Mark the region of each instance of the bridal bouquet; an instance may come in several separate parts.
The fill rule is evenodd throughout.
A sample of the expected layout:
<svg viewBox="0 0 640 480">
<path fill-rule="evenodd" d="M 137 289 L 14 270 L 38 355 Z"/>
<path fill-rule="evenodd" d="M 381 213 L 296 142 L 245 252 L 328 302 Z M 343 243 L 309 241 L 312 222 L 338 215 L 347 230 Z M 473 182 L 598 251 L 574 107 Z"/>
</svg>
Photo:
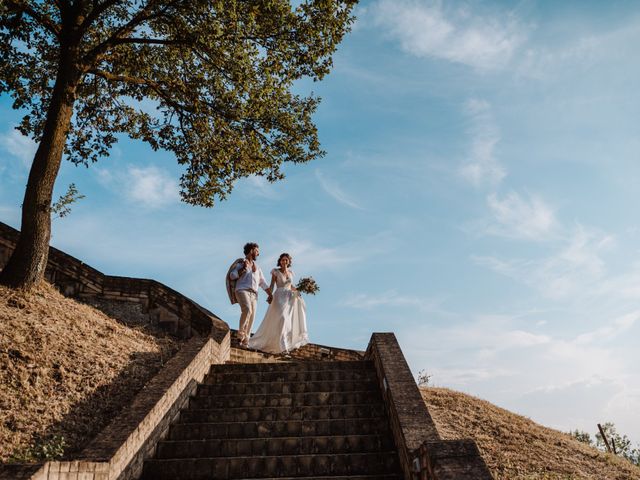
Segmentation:
<svg viewBox="0 0 640 480">
<path fill-rule="evenodd" d="M 304 277 L 306 278 L 301 278 L 295 288 L 301 293 L 309 294 L 314 295 L 320 290 L 315 280 L 311 277 Z"/>
</svg>

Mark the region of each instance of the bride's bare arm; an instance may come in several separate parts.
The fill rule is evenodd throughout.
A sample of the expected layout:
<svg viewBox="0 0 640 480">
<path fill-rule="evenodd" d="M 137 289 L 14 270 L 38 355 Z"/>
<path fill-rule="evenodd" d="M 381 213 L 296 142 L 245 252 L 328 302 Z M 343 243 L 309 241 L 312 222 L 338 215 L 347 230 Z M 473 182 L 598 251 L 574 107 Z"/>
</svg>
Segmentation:
<svg viewBox="0 0 640 480">
<path fill-rule="evenodd" d="M 271 280 L 269 288 L 269 295 L 272 296 L 274 291 L 274 286 L 276 282 L 276 277 L 274 273 L 272 273 L 271 276 Z"/>
</svg>

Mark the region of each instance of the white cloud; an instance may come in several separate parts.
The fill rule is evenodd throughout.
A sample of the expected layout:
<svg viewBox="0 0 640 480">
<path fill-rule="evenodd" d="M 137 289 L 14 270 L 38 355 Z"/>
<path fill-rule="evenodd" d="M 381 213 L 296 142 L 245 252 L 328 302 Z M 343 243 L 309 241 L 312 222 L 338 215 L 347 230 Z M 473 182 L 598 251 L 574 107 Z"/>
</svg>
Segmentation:
<svg viewBox="0 0 640 480">
<path fill-rule="evenodd" d="M 441 309 L 442 300 L 438 299 L 405 295 L 401 294 L 394 289 L 374 295 L 366 294 L 357 294 L 350 296 L 342 301 L 342 305 L 351 308 L 371 310 L 383 307 L 392 308 L 411 308 L 423 312 L 437 312 L 443 314 L 448 314 Z"/>
<path fill-rule="evenodd" d="M 14 128 L 4 133 L 0 134 L 0 148 L 8 153 L 12 156 L 20 160 L 23 166 L 28 168 L 31 164 L 37 148 L 37 144 L 27 137 L 24 136 Z"/>
<path fill-rule="evenodd" d="M 398 40 L 403 50 L 417 57 L 436 58 L 473 67 L 480 70 L 488 70 L 500 68 L 507 64 L 514 53 L 524 40 L 524 34 L 515 19 L 507 14 L 500 18 L 476 15 L 467 9 L 445 8 L 443 2 L 435 1 L 420 3 L 410 0 L 380 0 L 372 10 L 374 22 L 385 30 L 393 38 Z"/>
<path fill-rule="evenodd" d="M 278 198 L 278 194 L 273 184 L 269 182 L 266 178 L 262 176 L 253 175 L 246 178 L 247 185 L 245 191 L 251 195 L 261 197 L 267 199 L 274 199 Z"/>
<path fill-rule="evenodd" d="M 575 340 L 575 344 L 592 344 L 600 342 L 608 341 L 622 334 L 632 328 L 640 318 L 640 311 L 634 311 L 618 317 L 596 329 L 590 332 L 586 332 L 579 335 Z"/>
<path fill-rule="evenodd" d="M 601 257 L 602 253 L 612 245 L 613 240 L 611 236 L 597 232 L 588 230 L 578 224 L 571 233 L 562 239 L 560 249 L 548 256 L 533 260 L 513 259 L 504 259 L 493 256 L 473 256 L 472 259 L 478 264 L 489 268 L 498 273 L 517 280 L 538 290 L 547 297 L 557 299 L 570 297 L 572 295 L 585 296 L 596 293 L 600 288 L 596 282 L 600 281 L 605 273 L 605 263 Z"/>
<path fill-rule="evenodd" d="M 640 424 L 636 414 L 640 404 L 640 389 L 628 387 L 638 384 L 638 376 L 634 369 L 638 359 L 637 350 L 631 341 L 626 347 L 614 341 L 614 337 L 626 337 L 636 335 L 640 317 L 640 312 L 635 309 L 613 318 L 604 317 L 593 330 L 586 330 L 579 324 L 564 323 L 563 333 L 540 332 L 542 326 L 518 315 L 477 315 L 464 322 L 446 322 L 426 325 L 398 324 L 396 332 L 414 372 L 425 369 L 431 374 L 434 384 L 472 393 L 513 411 L 522 413 L 545 425 L 563 429 L 578 428 L 592 430 L 596 422 L 610 420 L 624 423 L 626 433 L 634 434 L 639 441 Z"/>
<path fill-rule="evenodd" d="M 595 377 L 567 382 L 563 384 L 537 387 L 513 399 L 508 401 L 508 407 L 516 411 L 525 412 L 531 417 L 548 425 L 564 431 L 578 429 L 593 433 L 597 430 L 596 424 L 613 419 L 604 413 L 609 411 L 612 398 L 624 390 L 623 384 L 610 378 L 593 376 Z M 553 408 L 548 407 L 553 404 Z"/>
<path fill-rule="evenodd" d="M 630 271 L 604 279 L 596 285 L 596 292 L 598 296 L 614 298 L 620 300 L 629 300 L 636 301 L 640 296 L 640 264 L 629 265 Z"/>
<path fill-rule="evenodd" d="M 99 182 L 108 188 L 114 188 L 131 200 L 146 207 L 155 208 L 166 206 L 179 201 L 179 189 L 176 179 L 166 171 L 154 166 L 140 167 L 128 166 L 125 172 L 113 172 L 108 169 L 94 168 Z"/>
<path fill-rule="evenodd" d="M 151 166 L 142 168 L 134 167 L 130 167 L 128 171 L 129 183 L 129 194 L 130 198 L 143 204 L 150 207 L 160 207 L 179 201 L 177 181 L 166 172 L 156 167 Z"/>
<path fill-rule="evenodd" d="M 486 228 L 485 233 L 512 238 L 532 240 L 547 240 L 557 235 L 558 223 L 553 209 L 539 197 L 534 195 L 524 198 L 515 192 L 511 192 L 501 199 L 495 194 L 490 194 L 486 200 L 493 218 L 491 223 Z"/>
<path fill-rule="evenodd" d="M 477 187 L 484 185 L 494 186 L 500 183 L 506 175 L 504 167 L 500 164 L 495 155 L 495 148 L 500 140 L 500 133 L 493 117 L 490 104 L 483 100 L 471 99 L 464 106 L 471 123 L 470 133 L 472 141 L 469 157 L 459 169 L 459 174 L 467 181 Z"/>
<path fill-rule="evenodd" d="M 513 65 L 514 72 L 518 75 L 539 80 L 546 80 L 569 74 L 573 77 L 580 72 L 589 72 L 606 62 L 613 61 L 617 62 L 624 61 L 634 54 L 634 46 L 640 38 L 640 27 L 635 17 L 631 16 L 627 22 L 617 28 L 609 29 L 595 33 L 593 29 L 589 29 L 578 35 L 574 35 L 567 39 L 553 39 L 550 46 L 539 46 L 533 45 L 524 52 L 519 58 L 517 64 Z M 572 29 L 566 29 L 567 33 Z"/>
<path fill-rule="evenodd" d="M 279 242 L 280 250 L 276 253 L 272 253 L 263 260 L 268 265 L 275 265 L 277 258 L 281 251 L 289 253 L 293 258 L 294 263 L 293 269 L 298 276 L 305 276 L 312 273 L 327 270 L 334 270 L 343 268 L 349 265 L 362 260 L 365 254 L 364 251 L 357 252 L 345 246 L 337 247 L 326 247 L 309 240 L 292 237 L 288 237 Z"/>
<path fill-rule="evenodd" d="M 333 181 L 325 177 L 320 170 L 316 170 L 315 175 L 318 181 L 327 194 L 334 198 L 338 202 L 355 209 L 363 210 L 363 208 L 346 193 Z"/>
</svg>

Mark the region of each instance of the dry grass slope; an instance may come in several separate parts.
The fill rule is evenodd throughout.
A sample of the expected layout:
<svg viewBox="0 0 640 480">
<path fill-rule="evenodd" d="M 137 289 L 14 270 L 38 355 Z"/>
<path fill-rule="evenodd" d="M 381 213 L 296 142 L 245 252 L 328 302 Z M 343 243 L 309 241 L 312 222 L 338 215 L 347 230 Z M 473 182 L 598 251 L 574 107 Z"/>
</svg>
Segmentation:
<svg viewBox="0 0 640 480">
<path fill-rule="evenodd" d="M 44 283 L 35 292 L 27 293 L 0 287 L 0 462 L 34 460 L 34 451 L 42 451 L 43 446 L 55 447 L 60 445 L 59 437 L 63 436 L 66 444 L 65 457 L 77 452 L 107 424 L 178 348 L 178 344 L 170 338 L 126 326 L 91 307 L 64 297 L 50 285 Z"/>
<path fill-rule="evenodd" d="M 475 439 L 496 480 L 506 479 L 531 480 L 567 480 L 571 479 L 624 480 L 640 479 L 640 468 L 624 460 L 609 454 L 605 454 L 574 439 L 569 435 L 537 424 L 527 418 L 510 412 L 478 398 L 443 388 L 425 387 L 420 390 L 443 439 L 464 438 Z"/>
</svg>

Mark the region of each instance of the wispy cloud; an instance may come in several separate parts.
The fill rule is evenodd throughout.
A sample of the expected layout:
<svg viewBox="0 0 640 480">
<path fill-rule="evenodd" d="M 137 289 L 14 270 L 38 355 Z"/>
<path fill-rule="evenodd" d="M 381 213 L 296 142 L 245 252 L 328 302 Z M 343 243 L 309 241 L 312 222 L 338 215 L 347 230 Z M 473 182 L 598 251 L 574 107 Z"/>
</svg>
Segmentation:
<svg viewBox="0 0 640 480">
<path fill-rule="evenodd" d="M 178 185 L 174 178 L 164 171 L 156 167 L 151 166 L 142 168 L 134 167 L 130 167 L 128 171 L 129 182 L 128 183 L 129 195 L 132 200 L 137 201 L 149 207 L 161 207 L 178 201 Z"/>
<path fill-rule="evenodd" d="M 593 331 L 580 334 L 575 340 L 575 344 L 592 344 L 600 342 L 609 341 L 614 338 L 623 334 L 634 326 L 640 318 L 640 310 L 628 313 L 614 319 L 601 326 Z"/>
<path fill-rule="evenodd" d="M 274 185 L 268 181 L 262 176 L 253 175 L 246 178 L 246 187 L 244 190 L 250 195 L 272 200 L 279 197 Z"/>
<path fill-rule="evenodd" d="M 336 182 L 327 178 L 320 170 L 316 170 L 315 173 L 316 178 L 325 192 L 337 201 L 351 208 L 362 210 L 365 209 L 361 206 L 346 193 L 341 188 Z"/>
<path fill-rule="evenodd" d="M 563 239 L 559 250 L 545 257 L 534 259 L 507 259 L 494 256 L 482 256 L 478 255 L 471 257 L 477 264 L 488 267 L 494 271 L 537 289 L 547 297 L 556 299 L 568 297 L 575 294 L 584 295 L 588 292 L 595 292 L 598 288 L 595 282 L 603 278 L 605 271 L 605 264 L 601 254 L 614 243 L 614 239 L 609 235 L 587 229 L 578 224 L 570 234 Z"/>
<path fill-rule="evenodd" d="M 471 138 L 471 146 L 468 158 L 461 166 L 459 170 L 460 175 L 468 182 L 477 187 L 485 185 L 494 186 L 500 183 L 506 175 L 506 171 L 495 156 L 495 148 L 500 140 L 500 132 L 493 117 L 490 104 L 484 100 L 472 99 L 465 104 L 465 111 L 471 123 L 469 131 Z"/>
<path fill-rule="evenodd" d="M 487 203 L 492 216 L 491 220 L 483 231 L 486 233 L 510 238 L 532 240 L 536 241 L 549 239 L 555 237 L 560 226 L 555 216 L 554 209 L 538 196 L 529 194 L 528 198 L 524 198 L 515 192 L 510 192 L 504 198 L 499 198 L 497 194 L 490 194 L 487 199 Z"/>
<path fill-rule="evenodd" d="M 311 240 L 288 236 L 279 243 L 281 251 L 289 253 L 294 258 L 294 263 L 293 270 L 300 275 L 306 275 L 310 273 L 328 270 L 336 270 L 345 268 L 349 265 L 362 260 L 364 257 L 364 252 L 357 252 L 347 246 L 329 246 L 323 245 Z M 275 265 L 275 261 L 280 252 L 270 254 L 263 261 L 270 265 Z"/>
<path fill-rule="evenodd" d="M 160 208 L 179 201 L 179 189 L 176 180 L 166 171 L 154 166 L 138 167 L 129 165 L 124 172 L 115 172 L 102 168 L 94 169 L 99 182 L 108 188 L 114 189 L 125 196 L 130 200 L 149 208 Z"/>
<path fill-rule="evenodd" d="M 442 300 L 440 299 L 422 297 L 406 295 L 402 294 L 395 290 L 391 290 L 374 295 L 361 293 L 350 296 L 341 302 L 342 305 L 350 308 L 371 310 L 383 307 L 394 308 L 411 308 L 423 312 L 434 312 L 447 314 L 442 309 Z"/>
<path fill-rule="evenodd" d="M 28 168 L 31 164 L 37 148 L 37 144 L 27 137 L 24 136 L 14 128 L 4 133 L 0 134 L 0 148 L 14 157 L 21 161 L 22 165 Z"/>
<path fill-rule="evenodd" d="M 403 50 L 417 57 L 436 58 L 466 65 L 482 70 L 489 70 L 499 68 L 507 64 L 526 36 L 523 29 L 512 15 L 504 14 L 499 17 L 479 15 L 467 8 L 446 7 L 442 1 L 432 1 L 421 3 L 410 0 L 379 0 L 372 9 L 374 22 L 388 32 L 390 36 L 399 42 Z"/>
<path fill-rule="evenodd" d="M 640 392 L 626 388 L 632 378 L 637 378 L 632 362 L 627 362 L 624 356 L 630 352 L 614 341 L 614 337 L 626 336 L 637 333 L 639 311 L 632 311 L 614 318 L 603 318 L 598 328 L 560 333 L 540 332 L 540 327 L 515 315 L 476 315 L 464 322 L 447 322 L 443 325 L 400 325 L 396 333 L 415 372 L 425 367 L 433 377 L 434 383 L 473 393 L 514 411 L 523 413 L 544 424 L 565 430 L 578 428 L 591 430 L 599 419 L 625 419 L 625 424 L 636 417 L 635 412 L 640 406 Z M 584 395 L 590 408 L 582 408 Z"/>
<path fill-rule="evenodd" d="M 589 71 L 602 62 L 617 61 L 627 58 L 634 53 L 633 47 L 640 39 L 640 27 L 635 17 L 631 16 L 628 21 L 616 28 L 606 30 L 595 33 L 590 29 L 580 35 L 554 41 L 552 46 L 531 45 L 519 58 L 513 67 L 516 74 L 521 76 L 544 80 L 567 74 L 576 75 L 576 71 Z"/>
</svg>

